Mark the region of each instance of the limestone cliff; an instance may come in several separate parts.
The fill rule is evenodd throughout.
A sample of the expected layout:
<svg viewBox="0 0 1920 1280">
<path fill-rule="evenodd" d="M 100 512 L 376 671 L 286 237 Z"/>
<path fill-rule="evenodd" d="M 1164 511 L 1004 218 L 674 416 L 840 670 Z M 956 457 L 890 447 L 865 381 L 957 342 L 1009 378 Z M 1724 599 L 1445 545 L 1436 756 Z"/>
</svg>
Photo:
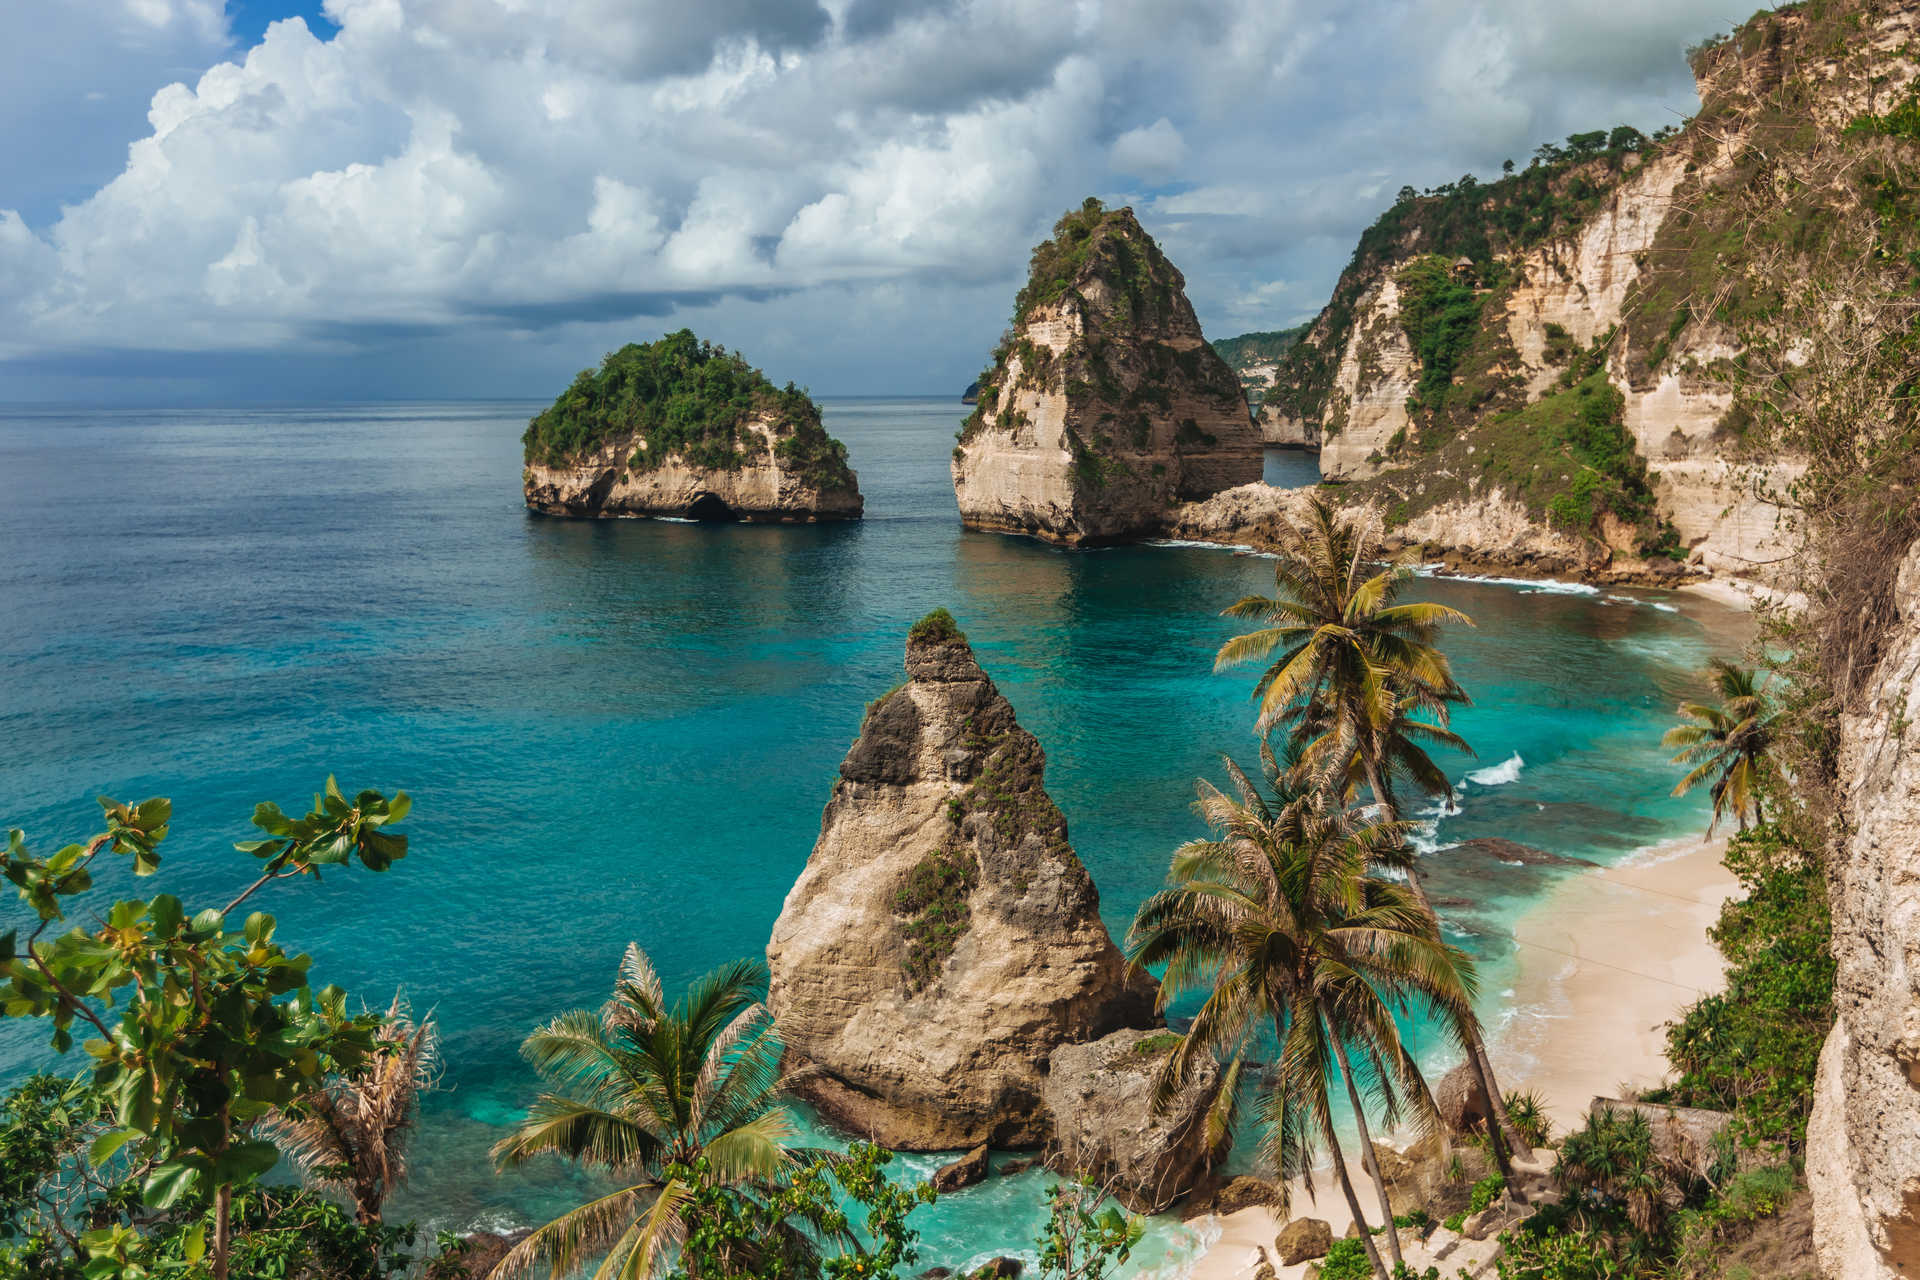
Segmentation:
<svg viewBox="0 0 1920 1280">
<path fill-rule="evenodd" d="M 875 702 L 842 765 L 812 855 L 786 901 L 769 941 L 770 1005 L 799 1073 L 797 1088 L 834 1121 L 889 1146 L 919 1150 L 1043 1144 L 1053 1131 L 1041 1097 L 1050 1057 L 1058 1048 L 1153 1022 L 1151 981 L 1130 977 L 1100 918 L 1096 888 L 1068 844 L 1066 822 L 1043 788 L 1044 752 L 977 663 L 965 639 L 942 612 L 916 627 L 906 647 L 907 683 Z"/>
<path fill-rule="evenodd" d="M 1822 1052 L 1808 1139 L 1806 1171 L 1814 1196 L 1816 1242 L 1823 1270 L 1833 1280 L 1876 1280 L 1920 1276 L 1920 754 L 1911 742 L 1920 719 L 1920 544 L 1915 544 L 1901 567 L 1894 591 L 1898 618 L 1881 645 L 1882 656 L 1856 713 L 1842 718 L 1840 770 L 1846 837 L 1829 870 L 1836 962 L 1835 1025 Z"/>
<path fill-rule="evenodd" d="M 1014 323 L 981 380 L 979 405 L 962 428 L 951 467 L 961 519 L 969 528 L 1027 534 L 1068 545 L 1098 545 L 1157 533 L 1170 506 L 1255 480 L 1262 474 L 1261 447 L 1238 378 L 1206 341 L 1184 291 L 1184 280 L 1127 208 L 1109 211 L 1093 200 L 1061 220 L 1052 239 L 1034 250 L 1031 277 L 1016 301 Z"/>
<path fill-rule="evenodd" d="M 742 359 L 683 330 L 651 344 L 632 344 L 608 356 L 598 370 L 584 370 L 554 404 L 532 420 L 525 435 L 525 505 L 542 514 L 570 516 L 656 516 L 753 522 L 797 523 L 858 518 L 864 509 L 855 474 L 847 465 L 844 447 L 825 433 L 816 404 L 791 384 L 779 390 Z"/>
<path fill-rule="evenodd" d="M 1694 54 L 1703 109 L 1687 127 L 1646 138 L 1628 127 L 1577 135 L 1541 150 L 1532 165 L 1488 184 L 1467 177 L 1421 194 L 1409 190 L 1363 237 L 1329 304 L 1303 340 L 1283 356 L 1261 414 L 1269 434 L 1320 428 L 1322 475 L 1354 484 L 1396 524 L 1499 490 L 1541 526 L 1591 542 L 1596 563 L 1632 574 L 1661 559 L 1684 558 L 1702 569 L 1771 581 L 1793 553 L 1798 535 L 1774 499 L 1802 475 L 1803 460 L 1773 437 L 1795 338 L 1780 325 L 1781 301 L 1803 287 L 1823 242 L 1808 230 L 1876 215 L 1858 196 L 1860 175 L 1829 163 L 1833 145 L 1862 112 L 1888 108 L 1913 79 L 1914 6 L 1907 0 L 1838 0 L 1823 6 L 1785 6 Z M 1845 288 L 1833 288 L 1833 306 L 1847 306 Z"/>
</svg>

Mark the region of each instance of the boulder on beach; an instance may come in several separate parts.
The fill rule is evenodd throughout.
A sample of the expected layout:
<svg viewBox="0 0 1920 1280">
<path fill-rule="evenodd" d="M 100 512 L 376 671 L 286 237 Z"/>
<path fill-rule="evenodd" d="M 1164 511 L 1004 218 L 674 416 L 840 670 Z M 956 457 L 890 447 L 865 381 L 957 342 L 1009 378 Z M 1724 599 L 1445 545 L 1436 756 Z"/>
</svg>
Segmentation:
<svg viewBox="0 0 1920 1280">
<path fill-rule="evenodd" d="M 1325 1256 L 1332 1246 L 1333 1238 L 1330 1224 L 1323 1220 L 1303 1217 L 1290 1220 L 1276 1236 L 1275 1249 L 1282 1265 L 1288 1266 Z"/>
<path fill-rule="evenodd" d="M 1172 1051 L 1169 1046 L 1154 1047 L 1155 1036 L 1124 1029 L 1091 1043 L 1067 1045 L 1053 1052 L 1042 1095 L 1054 1129 L 1051 1143 L 1056 1165 L 1090 1175 L 1135 1212 L 1158 1213 L 1192 1190 L 1210 1162 L 1204 1119 L 1220 1088 L 1219 1067 L 1210 1059 L 1202 1059 L 1184 1089 L 1156 1115 L 1152 1102 L 1156 1075 Z"/>
</svg>

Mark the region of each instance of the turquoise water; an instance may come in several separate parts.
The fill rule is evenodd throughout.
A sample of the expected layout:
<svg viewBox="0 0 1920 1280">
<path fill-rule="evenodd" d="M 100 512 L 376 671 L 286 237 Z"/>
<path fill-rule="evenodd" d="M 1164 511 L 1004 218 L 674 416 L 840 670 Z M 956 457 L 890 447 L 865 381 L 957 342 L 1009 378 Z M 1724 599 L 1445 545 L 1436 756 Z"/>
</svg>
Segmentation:
<svg viewBox="0 0 1920 1280">
<path fill-rule="evenodd" d="M 825 417 L 858 466 L 869 517 L 858 525 L 789 529 L 536 519 L 520 507 L 518 435 L 534 404 L 396 405 L 233 411 L 0 412 L 0 594 L 1 818 L 47 850 L 95 829 L 94 794 L 175 799 L 174 833 L 158 883 L 193 902 L 221 901 L 246 880 L 252 861 L 231 851 L 257 798 L 300 805 L 332 769 L 346 785 L 412 792 L 412 854 L 389 875 L 341 874 L 263 901 L 325 979 L 383 1005 L 397 987 L 444 1027 L 446 1078 L 429 1100 L 402 1211 L 446 1227 L 530 1221 L 580 1193 L 576 1176 L 557 1166 L 496 1178 L 484 1154 L 534 1090 L 515 1048 L 525 1030 L 558 1010 L 602 1000 L 622 946 L 637 939 L 674 985 L 729 957 L 758 952 L 818 830 L 820 809 L 867 700 L 898 682 L 904 628 L 933 605 L 950 606 L 1049 759 L 1048 780 L 1117 934 L 1196 824 L 1186 809 L 1196 775 L 1216 777 L 1220 750 L 1250 756 L 1247 674 L 1212 675 L 1209 656 L 1231 629 L 1216 610 L 1271 581 L 1264 560 L 1217 550 L 1147 547 L 1074 554 L 958 529 L 946 472 L 959 406 L 945 401 L 830 401 Z M 1475 703 L 1456 719 L 1480 758 L 1451 762 L 1454 776 L 1492 768 L 1432 836 L 1435 845 L 1485 833 L 1607 861 L 1700 824 L 1698 801 L 1674 801 L 1657 734 L 1710 655 L 1738 648 L 1738 616 L 1666 597 L 1434 581 L 1419 592 L 1462 607 L 1481 624 L 1449 644 Z M 925 1219 L 927 1266 L 1021 1250 L 1037 1221 L 1038 1183 L 1026 1177 L 992 1182 L 939 1204 Z M 1506 924 L 1539 895 L 1551 874 L 1501 867 L 1453 887 L 1478 905 L 1460 918 L 1488 966 L 1486 1007 L 1497 1005 Z M 43 1060 L 34 1028 L 0 1025 L 0 1074 Z"/>
</svg>

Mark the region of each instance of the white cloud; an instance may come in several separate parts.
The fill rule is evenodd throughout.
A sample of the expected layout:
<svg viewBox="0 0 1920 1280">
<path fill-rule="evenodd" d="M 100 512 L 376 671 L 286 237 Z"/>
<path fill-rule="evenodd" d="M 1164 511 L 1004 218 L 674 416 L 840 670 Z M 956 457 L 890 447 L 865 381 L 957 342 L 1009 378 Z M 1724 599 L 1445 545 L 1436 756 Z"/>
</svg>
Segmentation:
<svg viewBox="0 0 1920 1280">
<path fill-rule="evenodd" d="M 1126 131 L 1114 143 L 1109 154 L 1109 166 L 1114 172 L 1151 181 L 1168 179 L 1178 175 L 1186 156 L 1186 145 L 1180 131 L 1163 115 L 1151 125 Z"/>
<path fill-rule="evenodd" d="M 146 84 L 145 133 L 119 136 L 120 163 L 56 208 L 44 192 L 0 186 L 0 357 L 131 348 L 194 351 L 377 349 L 393 331 L 522 334 L 711 304 L 740 328 L 763 306 L 769 336 L 809 332 L 767 300 L 810 289 L 862 289 L 873 305 L 853 308 L 881 349 L 895 340 L 901 299 L 966 299 L 956 368 L 977 364 L 981 300 L 1010 287 L 1031 244 L 1062 210 L 1113 177 L 1176 190 L 1138 204 L 1187 274 L 1204 319 L 1263 327 L 1324 297 L 1355 236 L 1401 182 L 1425 185 L 1526 154 L 1537 140 L 1625 119 L 1649 127 L 1692 105 L 1678 49 L 1721 21 L 1709 0 L 1576 0 L 1548 11 L 1525 0 L 1366 0 L 892 0 L 708 0 L 325 0 L 338 34 L 321 41 L 297 19 L 274 24 L 257 46 L 230 54 L 220 0 L 75 0 L 52 25 L 0 18 L 20 61 L 67 55 L 92 28 L 112 34 L 86 84 L 46 77 L 12 89 L 41 105 Z M 0 158 L 29 154 L 24 108 L 0 124 Z M 208 68 L 169 83 L 164 58 Z"/>
</svg>

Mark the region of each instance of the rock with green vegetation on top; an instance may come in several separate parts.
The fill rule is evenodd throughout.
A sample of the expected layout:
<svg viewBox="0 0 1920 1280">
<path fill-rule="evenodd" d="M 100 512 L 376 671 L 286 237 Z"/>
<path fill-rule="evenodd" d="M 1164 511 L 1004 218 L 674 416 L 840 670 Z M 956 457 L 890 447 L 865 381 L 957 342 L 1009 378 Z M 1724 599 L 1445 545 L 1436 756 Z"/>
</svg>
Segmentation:
<svg viewBox="0 0 1920 1280">
<path fill-rule="evenodd" d="M 907 683 L 869 706 L 860 734 L 841 764 L 812 854 L 786 901 L 769 940 L 770 1003 L 787 1046 L 796 1089 L 839 1125 L 893 1148 L 916 1150 L 1038 1146 L 1053 1133 L 1041 1096 L 1050 1057 L 1063 1046 L 1154 1023 L 1152 981 L 1129 974 L 1100 917 L 1096 888 L 1068 842 L 1066 822 L 1044 789 L 1044 752 L 982 669 L 955 621 L 941 609 L 914 626 L 906 647 Z"/>
<path fill-rule="evenodd" d="M 658 516 L 727 521 L 794 523 L 859 518 L 864 508 L 855 473 L 848 467 L 845 448 L 825 432 L 818 406 L 792 383 L 779 389 L 737 354 L 698 339 L 684 328 L 653 343 L 631 344 L 607 356 L 598 369 L 583 370 L 553 404 L 532 419 L 524 436 L 526 506 L 544 514 L 570 516 Z"/>
<path fill-rule="evenodd" d="M 1029 280 L 1017 297 L 1013 322 L 980 380 L 979 402 L 961 429 L 951 468 L 962 521 L 970 528 L 1030 535 L 1067 545 L 1098 545 L 1160 534 L 1171 506 L 1261 479 L 1264 458 L 1239 378 L 1207 343 L 1184 291 L 1184 279 L 1127 208 L 1109 210 L 1091 199 L 1057 223 L 1054 236 L 1033 251 Z"/>
</svg>

